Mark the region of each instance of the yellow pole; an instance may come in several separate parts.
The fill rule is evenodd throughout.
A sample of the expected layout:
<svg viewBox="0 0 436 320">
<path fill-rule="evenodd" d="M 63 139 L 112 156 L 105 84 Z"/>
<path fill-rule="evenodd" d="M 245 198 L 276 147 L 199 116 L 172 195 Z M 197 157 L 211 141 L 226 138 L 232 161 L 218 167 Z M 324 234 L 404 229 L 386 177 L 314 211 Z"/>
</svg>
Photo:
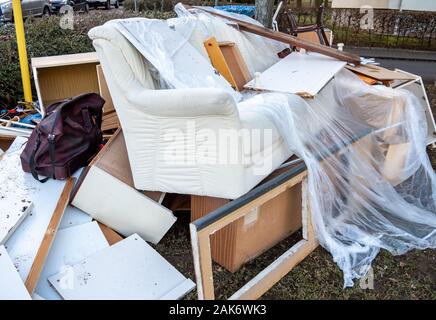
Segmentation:
<svg viewBox="0 0 436 320">
<path fill-rule="evenodd" d="M 27 102 L 32 102 L 32 96 L 30 80 L 30 76 L 28 62 L 27 54 L 25 37 L 23 19 L 22 15 L 21 0 L 12 0 L 14 20 L 15 26 L 18 49 L 18 53 L 19 57 L 21 73 L 23 89 L 24 93 L 24 100 Z"/>
</svg>

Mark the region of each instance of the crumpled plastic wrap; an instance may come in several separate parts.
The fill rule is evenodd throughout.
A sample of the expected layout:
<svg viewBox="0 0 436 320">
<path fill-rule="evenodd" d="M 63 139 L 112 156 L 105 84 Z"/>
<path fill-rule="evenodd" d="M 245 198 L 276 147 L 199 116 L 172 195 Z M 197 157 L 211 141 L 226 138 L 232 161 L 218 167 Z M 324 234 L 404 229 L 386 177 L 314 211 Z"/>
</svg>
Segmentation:
<svg viewBox="0 0 436 320">
<path fill-rule="evenodd" d="M 265 111 L 279 129 L 290 150 L 304 160 L 308 170 L 308 194 L 310 198 L 313 223 L 319 243 L 332 254 L 334 260 L 343 271 L 345 286 L 352 286 L 354 279 L 365 275 L 380 249 L 385 249 L 394 254 L 401 254 L 415 248 L 419 249 L 434 248 L 436 244 L 436 177 L 426 153 L 426 119 L 417 97 L 405 90 L 396 90 L 382 86 L 369 86 L 348 70 L 343 69 L 313 100 L 305 100 L 298 96 L 278 93 L 261 93 L 248 97 Z M 179 5 L 175 8 L 180 18 L 171 19 L 167 22 L 174 30 L 172 43 L 163 45 L 162 39 L 152 39 L 145 27 L 141 32 L 130 27 L 128 36 L 137 48 L 142 46 L 142 52 L 166 80 L 170 79 L 173 88 L 197 87 L 203 85 L 200 77 L 176 63 L 184 58 L 168 59 L 178 52 L 177 47 L 193 37 L 207 37 L 213 35 L 220 41 L 230 41 L 239 36 L 240 50 L 251 73 L 263 70 L 278 60 L 276 54 L 286 46 L 245 32 L 235 33 L 225 21 L 205 13 L 193 15 Z M 204 48 L 199 47 L 195 50 L 208 62 Z M 229 89 L 219 81 L 214 78 L 214 84 Z M 236 15 L 238 19 L 252 20 L 245 16 Z"/>
<path fill-rule="evenodd" d="M 303 159 L 308 169 L 308 189 L 315 232 L 320 244 L 332 254 L 334 260 L 344 272 L 344 286 L 353 286 L 353 279 L 364 276 L 381 248 L 396 254 L 402 254 L 412 249 L 436 248 L 436 177 L 426 153 L 426 121 L 424 113 L 417 98 L 407 91 L 393 89 L 382 86 L 369 86 L 345 68 L 323 90 L 314 100 L 305 100 L 297 96 L 274 93 L 260 94 L 255 98 L 264 100 L 258 104 L 269 110 L 269 116 L 280 129 L 290 148 Z"/>
</svg>

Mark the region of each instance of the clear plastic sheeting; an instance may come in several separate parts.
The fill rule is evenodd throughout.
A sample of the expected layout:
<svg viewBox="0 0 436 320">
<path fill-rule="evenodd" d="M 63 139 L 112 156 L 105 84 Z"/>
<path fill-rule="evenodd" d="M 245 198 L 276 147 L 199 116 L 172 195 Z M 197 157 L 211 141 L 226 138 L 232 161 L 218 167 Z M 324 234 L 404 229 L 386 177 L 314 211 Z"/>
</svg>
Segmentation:
<svg viewBox="0 0 436 320">
<path fill-rule="evenodd" d="M 170 28 L 166 21 L 154 19 L 138 18 L 124 19 L 110 21 L 123 35 L 147 60 L 159 73 L 161 82 L 160 87 L 165 88 L 219 88 L 228 92 L 237 101 L 241 100 L 241 95 L 232 88 L 225 78 L 216 72 L 208 60 L 200 54 L 191 46 L 187 40 L 176 31 Z"/>
<path fill-rule="evenodd" d="M 235 32 L 235 27 L 234 23 L 215 17 L 208 13 L 200 11 L 193 14 L 180 4 L 177 4 L 174 8 L 179 18 L 169 19 L 168 23 L 193 45 L 207 60 L 208 58 L 207 52 L 203 44 L 205 40 L 212 36 L 216 38 L 218 42 L 230 41 L 236 43 L 251 76 L 254 77 L 255 72 L 262 72 L 280 60 L 276 54 L 288 47 L 286 44 L 250 33 L 246 32 Z M 207 10 L 215 11 L 223 15 L 225 15 L 257 25 L 262 25 L 257 21 L 244 15 L 221 11 L 208 7 Z"/>
<path fill-rule="evenodd" d="M 238 104 L 238 108 L 244 108 L 254 103 L 276 125 L 291 151 L 303 159 L 308 168 L 308 190 L 316 235 L 322 246 L 328 250 L 344 273 L 344 286 L 353 286 L 353 279 L 364 276 L 380 249 L 385 249 L 394 254 L 401 254 L 415 248 L 419 249 L 434 248 L 436 244 L 436 177 L 426 153 L 426 117 L 417 97 L 406 90 L 367 85 L 351 72 L 344 69 L 335 76 L 314 99 L 303 100 L 300 96 L 275 93 L 259 93 L 255 95 L 244 95 L 245 101 Z M 242 32 L 236 32 L 221 19 L 202 13 L 193 15 L 178 5 L 175 9 L 180 17 L 167 22 L 175 29 L 169 33 L 165 25 L 158 26 L 164 33 L 146 32 L 150 24 L 136 29 L 139 24 L 119 23 L 128 33 L 122 32 L 154 66 L 166 80 L 173 79 L 172 88 L 202 87 L 201 76 L 195 74 L 197 69 L 183 66 L 183 58 L 179 46 L 188 41 L 201 55 L 205 55 L 199 41 L 213 35 L 220 41 L 236 41 L 251 73 L 270 66 L 278 59 L 276 53 L 285 47 L 281 44 Z M 172 38 L 171 44 L 165 43 L 166 34 Z"/>
<path fill-rule="evenodd" d="M 314 100 L 305 100 L 297 96 L 273 93 L 261 94 L 254 98 L 267 110 L 270 118 L 276 123 L 291 149 L 306 162 L 308 170 L 308 189 L 316 235 L 322 246 L 328 250 L 344 273 L 344 286 L 353 286 L 353 279 L 363 277 L 381 248 L 396 254 L 402 254 L 412 249 L 434 248 L 436 244 L 436 177 L 426 153 L 426 124 L 425 115 L 417 98 L 407 91 L 393 89 L 382 86 L 369 86 L 348 70 L 343 69 Z"/>
</svg>

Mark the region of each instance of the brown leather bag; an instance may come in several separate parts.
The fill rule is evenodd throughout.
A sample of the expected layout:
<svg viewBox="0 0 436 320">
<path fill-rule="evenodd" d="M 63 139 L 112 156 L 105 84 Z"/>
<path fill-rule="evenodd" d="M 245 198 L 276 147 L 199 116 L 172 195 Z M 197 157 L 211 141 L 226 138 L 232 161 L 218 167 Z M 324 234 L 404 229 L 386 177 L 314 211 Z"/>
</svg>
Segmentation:
<svg viewBox="0 0 436 320">
<path fill-rule="evenodd" d="M 102 142 L 102 134 L 101 130 L 102 116 L 102 109 L 105 102 L 98 94 L 92 93 L 87 93 L 52 104 L 46 108 L 46 115 L 33 131 L 21 155 L 21 161 L 23 170 L 32 174 L 35 179 L 44 182 L 49 178 L 58 179 L 65 179 L 81 167 L 86 165 L 93 156 L 97 153 Z M 41 180 L 38 175 L 47 177 Z"/>
</svg>

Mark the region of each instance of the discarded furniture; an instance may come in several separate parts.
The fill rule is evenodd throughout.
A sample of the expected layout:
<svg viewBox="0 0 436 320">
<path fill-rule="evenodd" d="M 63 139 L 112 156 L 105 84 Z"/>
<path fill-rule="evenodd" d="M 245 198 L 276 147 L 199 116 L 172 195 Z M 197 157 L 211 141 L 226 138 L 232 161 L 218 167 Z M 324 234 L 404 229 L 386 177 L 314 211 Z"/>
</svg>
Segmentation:
<svg viewBox="0 0 436 320">
<path fill-rule="evenodd" d="M 261 110 L 244 102 L 237 105 L 231 96 L 224 90 L 200 88 L 192 89 L 158 89 L 147 62 L 138 50 L 114 27 L 113 23 L 106 24 L 92 29 L 89 34 L 97 51 L 124 133 L 135 189 L 185 194 L 204 195 L 221 198 L 234 199 L 250 190 L 291 155 L 279 133 L 277 128 Z M 259 130 L 265 143 L 252 145 L 241 137 L 236 137 L 240 152 L 236 161 L 223 161 L 221 157 L 229 150 L 206 154 L 201 164 L 190 161 L 194 152 L 185 146 L 201 147 L 201 140 L 206 139 L 205 132 L 217 136 L 220 129 L 236 134 L 240 129 Z M 255 172 L 263 163 L 271 161 L 271 167 L 263 172 Z M 204 39 L 198 39 L 198 47 L 204 48 Z M 267 54 L 278 60 L 274 51 Z M 238 33 L 236 29 L 230 28 L 233 32 Z M 263 134 L 271 134 L 270 138 Z M 246 159 L 241 159 L 244 154 Z"/>
<path fill-rule="evenodd" d="M 210 240 L 211 246 L 211 255 L 213 260 L 231 272 L 235 272 L 245 263 L 255 258 L 298 230 L 302 227 L 301 215 L 303 202 L 302 199 L 302 182 L 299 182 L 292 186 L 289 186 L 286 190 L 267 201 L 251 208 L 245 215 L 222 228 L 212 235 Z M 201 196 L 191 196 L 191 221 L 194 222 L 212 212 L 228 205 L 231 200 Z M 254 188 L 257 190 L 261 189 L 265 183 L 287 170 L 281 169 L 277 169 L 259 185 Z"/>
<path fill-rule="evenodd" d="M 317 43 L 327 46 L 331 46 L 332 44 L 327 35 L 325 30 L 323 20 L 324 10 L 324 6 L 323 4 L 319 6 L 317 16 L 316 23 L 311 25 L 299 26 L 294 14 L 293 15 L 292 9 L 288 9 L 286 13 L 290 28 L 290 34 L 299 38 L 310 42 Z"/>
<path fill-rule="evenodd" d="M 120 129 L 108 142 L 105 146 L 82 173 L 74 190 L 71 201 L 72 205 L 91 215 L 96 220 L 103 223 L 126 237 L 137 232 L 143 239 L 157 244 L 177 219 L 170 210 L 161 205 L 163 194 L 158 192 L 141 192 L 134 189 L 132 175 L 129 164 L 123 134 Z"/>
<path fill-rule="evenodd" d="M 278 41 L 309 51 L 317 52 L 336 59 L 359 65 L 361 60 L 358 56 L 344 52 L 322 45 L 307 41 L 279 31 L 273 31 L 270 29 L 247 22 L 219 13 L 215 10 L 212 10 L 206 7 L 198 7 L 196 6 L 192 7 L 185 5 L 186 8 L 196 10 L 200 10 L 236 23 L 239 29 L 240 30 L 255 34 Z"/>
<path fill-rule="evenodd" d="M 39 103 L 42 110 L 47 106 L 54 102 L 89 92 L 99 93 L 105 100 L 102 129 L 104 131 L 117 129 L 119 124 L 106 83 L 103 72 L 102 72 L 97 54 L 94 52 L 85 53 L 33 58 L 32 57 L 31 62 L 34 77 L 35 85 Z"/>
<path fill-rule="evenodd" d="M 302 223 L 302 239 L 289 249 L 240 289 L 232 295 L 229 299 L 257 299 L 270 288 L 316 248 L 318 244 L 315 238 L 311 220 L 311 215 L 306 190 L 306 169 L 304 163 L 301 163 L 249 192 L 243 196 L 190 223 L 191 239 L 197 283 L 198 299 L 215 299 L 214 291 L 212 265 L 213 235 L 248 216 L 258 207 L 266 204 L 298 184 L 302 187 L 301 209 Z M 269 218 L 273 218 L 274 212 L 269 212 Z"/>
</svg>

